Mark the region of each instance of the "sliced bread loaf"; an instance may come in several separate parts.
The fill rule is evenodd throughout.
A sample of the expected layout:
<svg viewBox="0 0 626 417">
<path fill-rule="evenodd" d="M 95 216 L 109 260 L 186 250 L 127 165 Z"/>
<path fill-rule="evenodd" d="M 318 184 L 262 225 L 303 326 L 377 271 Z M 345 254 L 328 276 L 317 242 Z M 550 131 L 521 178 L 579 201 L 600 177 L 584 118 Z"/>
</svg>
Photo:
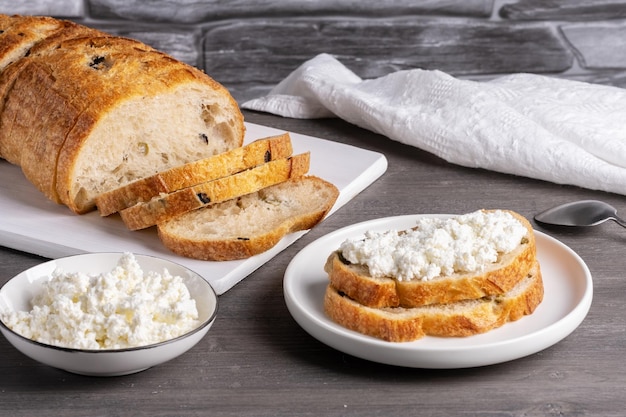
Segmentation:
<svg viewBox="0 0 626 417">
<path fill-rule="evenodd" d="M 106 216 L 141 202 L 146 202 L 161 194 L 169 193 L 205 182 L 228 176 L 270 161 L 289 157 L 292 153 L 292 147 L 289 133 L 279 135 L 257 140 L 245 146 L 236 148 L 214 156 L 185 164 L 130 183 L 122 187 L 103 193 L 96 197 L 96 205 L 101 215 Z"/>
<path fill-rule="evenodd" d="M 483 333 L 501 326 L 508 322 L 515 321 L 526 315 L 533 313 L 543 299 L 544 288 L 539 265 L 536 261 L 529 272 L 509 291 L 503 294 L 445 304 L 439 304 L 410 308 L 396 307 L 374 308 L 365 306 L 352 299 L 329 284 L 324 299 L 324 309 L 329 318 L 341 326 L 369 336 L 393 342 L 403 342 L 417 340 L 426 335 L 444 337 L 462 337 Z"/>
<path fill-rule="evenodd" d="M 32 48 L 36 53 L 28 54 L 12 65 L 19 65 L 4 96 L 4 108 L 0 122 L 4 135 L 0 140 L 10 149 L 7 159 L 20 165 L 26 177 L 50 199 L 65 204 L 76 213 L 83 213 L 94 208 L 97 195 L 160 171 L 220 153 L 241 146 L 244 132 L 243 117 L 236 103 L 226 89 L 201 71 L 155 50 L 140 42 L 113 36 L 96 35 L 59 39 L 53 48 Z"/>
<path fill-rule="evenodd" d="M 414 307 L 431 304 L 447 303 L 467 299 L 475 299 L 487 296 L 502 294 L 512 289 L 528 273 L 535 261 L 536 249 L 534 233 L 530 224 L 524 217 L 514 212 L 506 211 L 526 229 L 525 235 L 514 250 L 506 253 L 499 253 L 496 261 L 471 272 L 457 272 L 445 275 L 440 275 L 428 280 L 417 277 L 407 280 L 400 280 L 392 276 L 373 276 L 367 265 L 348 262 L 339 250 L 331 253 L 325 265 L 325 270 L 328 274 L 332 286 L 349 297 L 364 305 L 377 308 L 382 307 Z M 433 246 L 433 250 L 439 249 Z"/>
<path fill-rule="evenodd" d="M 284 235 L 296 231 L 310 229 L 324 218 L 335 202 L 339 194 L 335 186 L 317 177 L 307 176 L 287 181 L 232 200 L 195 210 L 158 225 L 158 233 L 165 246 L 180 255 L 201 260 L 222 261 L 246 258 L 263 252 L 275 246 Z"/>
<path fill-rule="evenodd" d="M 310 163 L 310 155 L 309 152 L 269 162 L 229 176 L 207 182 L 156 197 L 147 202 L 140 203 L 120 211 L 121 218 L 129 229 L 134 230 L 146 228 L 163 222 L 190 211 L 212 204 L 225 201 L 239 196 L 255 192 L 263 188 L 294 178 L 300 177 L 308 172 Z"/>
</svg>

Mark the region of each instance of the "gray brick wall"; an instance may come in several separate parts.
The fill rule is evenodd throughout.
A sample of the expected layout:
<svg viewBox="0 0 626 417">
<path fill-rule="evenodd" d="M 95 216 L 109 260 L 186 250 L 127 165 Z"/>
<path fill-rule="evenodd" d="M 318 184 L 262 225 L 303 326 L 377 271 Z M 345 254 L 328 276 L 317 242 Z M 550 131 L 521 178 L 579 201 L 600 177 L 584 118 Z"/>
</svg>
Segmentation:
<svg viewBox="0 0 626 417">
<path fill-rule="evenodd" d="M 626 0 L 585 1 L 581 0 L 388 0 L 320 0 L 316 1 L 240 0 L 0 0 L 0 13 L 44 15 L 66 18 L 114 33 L 136 38 L 204 70 L 227 87 L 239 101 L 262 95 L 303 61 L 323 52 L 335 55 L 363 78 L 376 77 L 397 70 L 413 68 L 439 69 L 462 78 L 483 79 L 510 72 L 533 72 L 626 87 Z"/>
</svg>

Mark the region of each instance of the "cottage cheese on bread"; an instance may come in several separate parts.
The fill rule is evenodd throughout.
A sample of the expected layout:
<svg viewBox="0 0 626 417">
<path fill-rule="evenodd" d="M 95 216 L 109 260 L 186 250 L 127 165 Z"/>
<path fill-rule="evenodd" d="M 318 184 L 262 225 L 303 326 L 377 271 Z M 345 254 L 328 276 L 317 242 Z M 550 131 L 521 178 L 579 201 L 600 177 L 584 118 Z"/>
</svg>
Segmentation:
<svg viewBox="0 0 626 417">
<path fill-rule="evenodd" d="M 97 275 L 90 275 L 79 272 L 66 273 L 57 269 L 43 286 L 43 291 L 33 298 L 31 312 L 20 311 L 2 315 L 2 320 L 9 328 L 25 337 L 46 344 L 79 349 L 119 349 L 146 345 L 161 342 L 181 335 L 193 329 L 198 323 L 198 312 L 194 301 L 180 276 L 172 276 L 166 268 L 160 273 L 143 271 L 132 254 L 126 252 L 112 271 Z"/>
<path fill-rule="evenodd" d="M 485 332 L 533 313 L 542 300 L 544 291 L 540 265 L 536 257 L 536 240 L 531 224 L 521 214 L 507 210 L 483 210 L 454 217 L 419 217 L 415 227 L 410 230 L 371 231 L 362 236 L 347 240 L 327 258 L 324 268 L 330 280 L 324 298 L 324 311 L 333 322 L 352 330 L 387 341 L 399 342 L 416 340 L 424 336 L 455 337 L 469 336 Z"/>
<path fill-rule="evenodd" d="M 369 274 L 374 277 L 393 277 L 398 281 L 421 280 L 427 281 L 440 276 L 448 276 L 456 273 L 479 272 L 489 265 L 497 262 L 501 254 L 510 252 L 517 248 L 522 240 L 528 233 L 528 228 L 507 211 L 500 210 L 480 211 L 448 218 L 426 217 L 420 219 L 414 228 L 404 231 L 367 232 L 364 238 L 350 239 L 343 242 L 339 249 L 343 258 L 353 264 L 366 265 L 369 269 Z"/>
</svg>

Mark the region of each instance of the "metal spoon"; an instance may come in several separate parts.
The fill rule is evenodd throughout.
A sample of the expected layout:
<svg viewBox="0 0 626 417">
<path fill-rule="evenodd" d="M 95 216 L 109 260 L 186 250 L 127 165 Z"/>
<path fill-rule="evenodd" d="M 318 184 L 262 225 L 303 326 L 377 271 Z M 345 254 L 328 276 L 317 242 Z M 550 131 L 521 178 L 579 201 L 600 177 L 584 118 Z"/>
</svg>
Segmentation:
<svg viewBox="0 0 626 417">
<path fill-rule="evenodd" d="M 592 226 L 600 224 L 608 220 L 613 220 L 621 226 L 626 228 L 626 222 L 617 216 L 617 212 L 616 208 L 604 202 L 595 200 L 583 200 L 569 203 L 551 208 L 534 216 L 534 219 L 539 223 L 562 226 Z"/>
</svg>

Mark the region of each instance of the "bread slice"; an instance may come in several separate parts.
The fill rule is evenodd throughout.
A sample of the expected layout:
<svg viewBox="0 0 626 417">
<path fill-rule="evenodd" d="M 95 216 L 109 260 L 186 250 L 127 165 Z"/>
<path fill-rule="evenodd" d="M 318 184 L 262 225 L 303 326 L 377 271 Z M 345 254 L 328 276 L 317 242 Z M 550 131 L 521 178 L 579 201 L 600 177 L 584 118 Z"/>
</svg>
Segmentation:
<svg viewBox="0 0 626 417">
<path fill-rule="evenodd" d="M 255 192 L 261 189 L 290 179 L 299 177 L 307 173 L 310 165 L 310 155 L 309 152 L 269 162 L 232 175 L 200 184 L 156 197 L 145 203 L 139 203 L 120 212 L 121 218 L 130 230 L 136 230 L 146 228 L 163 222 L 190 211 L 209 205 L 225 201 L 243 195 Z"/>
<path fill-rule="evenodd" d="M 0 71 L 12 63 L 25 56 L 28 50 L 38 41 L 59 28 L 60 24 L 56 19 L 45 17 L 40 17 L 0 15 Z"/>
<path fill-rule="evenodd" d="M 242 259 L 264 252 L 277 244 L 283 236 L 292 232 L 309 229 L 321 221 L 332 207 L 340 193 L 335 186 L 319 178 L 312 176 L 305 176 L 284 182 L 241 197 L 193 211 L 158 225 L 158 233 L 164 245 L 175 253 L 187 257 L 204 260 L 219 261 Z"/>
<path fill-rule="evenodd" d="M 366 335 L 392 342 L 403 342 L 417 340 L 426 335 L 444 337 L 463 337 L 483 333 L 501 326 L 508 322 L 515 321 L 526 315 L 532 314 L 543 299 L 544 288 L 539 265 L 536 261 L 530 271 L 511 290 L 504 294 L 485 297 L 479 299 L 459 301 L 447 304 L 441 304 L 410 308 L 396 307 L 374 308 L 361 305 L 329 284 L 324 297 L 324 311 L 331 320 L 344 327 Z"/>
<path fill-rule="evenodd" d="M 95 208 L 95 196 L 163 170 L 217 154 L 241 146 L 244 132 L 243 117 L 237 104 L 225 88 L 201 71 L 157 51 L 138 41 L 106 35 L 64 39 L 55 46 L 24 57 L 9 89 L 6 93 L 0 124 L 6 138 L 14 144 L 11 149 L 19 149 L 18 154 L 9 160 L 20 165 L 26 177 L 51 200 L 65 204 L 75 213 L 83 213 Z"/>
<path fill-rule="evenodd" d="M 535 261 L 536 251 L 535 237 L 530 223 L 522 216 L 517 213 L 509 212 L 521 223 L 525 226 L 528 232 L 514 251 L 501 255 L 499 261 L 487 266 L 479 273 L 459 273 L 448 276 L 441 276 L 428 280 L 399 281 L 391 277 L 374 277 L 370 275 L 367 266 L 348 263 L 337 250 L 330 254 L 324 267 L 333 287 L 361 304 L 375 308 L 400 306 L 407 307 L 414 307 L 432 304 L 448 303 L 465 299 L 474 299 L 492 295 L 502 294 L 512 289 L 522 277 L 526 276 Z"/>
<path fill-rule="evenodd" d="M 141 202 L 149 201 L 154 197 L 164 193 L 169 193 L 201 183 L 231 175 L 270 161 L 289 157 L 292 153 L 292 147 L 289 133 L 257 140 L 243 147 L 239 147 L 215 156 L 188 163 L 130 183 L 124 186 L 102 194 L 96 197 L 96 205 L 101 215 L 106 216 Z"/>
<path fill-rule="evenodd" d="M 0 15 L 0 72 L 10 64 L 17 61 L 27 55 L 31 48 L 40 41 L 53 35 L 63 28 L 63 22 L 50 17 L 40 16 Z"/>
</svg>

